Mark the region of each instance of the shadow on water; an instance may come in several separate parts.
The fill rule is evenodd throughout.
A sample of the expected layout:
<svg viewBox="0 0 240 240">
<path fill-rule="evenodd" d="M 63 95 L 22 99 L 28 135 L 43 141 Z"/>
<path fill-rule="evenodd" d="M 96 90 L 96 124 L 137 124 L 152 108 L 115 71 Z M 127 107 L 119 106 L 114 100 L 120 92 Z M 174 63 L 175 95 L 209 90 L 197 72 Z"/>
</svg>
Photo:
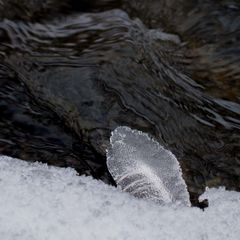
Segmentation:
<svg viewBox="0 0 240 240">
<path fill-rule="evenodd" d="M 238 101 L 231 101 L 223 96 L 208 93 L 208 89 L 197 83 L 189 69 L 182 62 L 186 58 L 184 51 L 190 51 L 179 42 L 177 36 L 164 33 L 158 29 L 150 29 L 139 20 L 130 18 L 127 13 L 121 10 L 110 10 L 97 13 L 76 13 L 39 23 L 4 19 L 0 23 L 1 41 L 0 96 L 1 100 L 0 105 L 1 114 L 0 123 L 0 153 L 28 160 L 32 159 L 63 167 L 72 166 L 81 174 L 89 174 L 113 184 L 106 168 L 105 153 L 111 130 L 120 125 L 126 125 L 150 133 L 161 143 L 176 155 L 182 166 L 185 179 L 194 202 L 206 185 L 210 187 L 224 185 L 230 189 L 240 190 L 240 106 Z"/>
</svg>

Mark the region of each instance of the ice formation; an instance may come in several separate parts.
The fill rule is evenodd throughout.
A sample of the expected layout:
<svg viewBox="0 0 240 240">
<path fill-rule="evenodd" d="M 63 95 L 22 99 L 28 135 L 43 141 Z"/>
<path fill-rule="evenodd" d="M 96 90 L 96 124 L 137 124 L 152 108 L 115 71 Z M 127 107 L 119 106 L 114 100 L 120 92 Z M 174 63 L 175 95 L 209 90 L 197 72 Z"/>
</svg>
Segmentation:
<svg viewBox="0 0 240 240">
<path fill-rule="evenodd" d="M 189 194 L 185 182 L 182 177 L 182 172 L 179 164 L 175 156 L 171 152 L 167 150 L 156 141 L 150 137 L 145 133 L 123 126 L 115 129 L 112 133 L 110 140 L 110 145 L 111 145 L 107 151 L 107 164 L 109 171 L 120 188 L 124 191 L 128 192 L 137 197 L 151 200 L 161 204 L 168 204 L 173 203 L 177 205 L 181 205 L 190 206 Z"/>
</svg>

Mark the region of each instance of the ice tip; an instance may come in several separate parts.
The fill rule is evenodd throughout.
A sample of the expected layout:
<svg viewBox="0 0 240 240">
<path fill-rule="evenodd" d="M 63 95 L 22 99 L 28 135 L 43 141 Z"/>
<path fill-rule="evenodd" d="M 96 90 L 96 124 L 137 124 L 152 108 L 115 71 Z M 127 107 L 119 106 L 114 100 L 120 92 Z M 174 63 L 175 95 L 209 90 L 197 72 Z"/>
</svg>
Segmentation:
<svg viewBox="0 0 240 240">
<path fill-rule="evenodd" d="M 174 154 L 165 148 L 147 134 L 138 130 L 131 129 L 130 127 L 124 126 L 119 126 L 112 131 L 110 139 L 110 146 L 107 150 L 107 166 L 110 173 L 118 186 L 133 195 L 142 198 L 149 199 L 162 204 L 168 203 L 171 198 L 171 202 L 177 205 L 181 205 L 190 206 L 189 193 L 188 194 L 186 183 L 182 177 L 182 173 L 180 165 Z"/>
</svg>

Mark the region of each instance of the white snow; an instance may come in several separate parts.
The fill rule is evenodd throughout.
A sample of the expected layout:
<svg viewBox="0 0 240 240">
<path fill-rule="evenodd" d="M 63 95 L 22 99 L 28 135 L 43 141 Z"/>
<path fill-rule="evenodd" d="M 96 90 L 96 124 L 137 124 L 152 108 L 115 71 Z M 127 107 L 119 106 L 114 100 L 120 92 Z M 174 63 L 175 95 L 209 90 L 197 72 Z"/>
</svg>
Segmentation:
<svg viewBox="0 0 240 240">
<path fill-rule="evenodd" d="M 144 240 L 157 240 L 166 239 L 183 240 L 187 239 L 200 240 L 232 239 L 236 240 L 240 239 L 240 193 L 221 189 L 208 189 L 204 195 L 210 200 L 210 206 L 204 211 L 197 208 L 166 206 L 160 206 L 151 202 L 135 198 L 124 192 L 88 177 L 79 177 L 73 169 L 64 169 L 53 167 L 38 163 L 29 163 L 19 160 L 6 157 L 0 157 L 0 240 L 7 240 L 83 240 L 102 239 L 125 240 L 129 239 Z"/>
</svg>

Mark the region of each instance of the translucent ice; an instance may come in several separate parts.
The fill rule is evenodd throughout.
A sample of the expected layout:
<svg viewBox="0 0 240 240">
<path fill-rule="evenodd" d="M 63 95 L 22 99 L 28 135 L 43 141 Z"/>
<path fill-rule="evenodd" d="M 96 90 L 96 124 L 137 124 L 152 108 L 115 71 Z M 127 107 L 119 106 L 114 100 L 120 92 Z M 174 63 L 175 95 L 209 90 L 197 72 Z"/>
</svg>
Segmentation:
<svg viewBox="0 0 240 240">
<path fill-rule="evenodd" d="M 110 172 L 117 184 L 122 190 L 130 193 L 137 197 L 151 200 L 161 204 L 167 204 L 172 203 L 180 205 L 190 206 L 189 194 L 185 182 L 182 177 L 182 172 L 179 164 L 175 156 L 171 152 L 167 150 L 156 141 L 148 136 L 147 134 L 136 130 L 133 130 L 128 127 L 123 126 L 115 129 L 112 133 L 110 140 L 111 145 L 107 152 L 107 165 Z"/>
</svg>

